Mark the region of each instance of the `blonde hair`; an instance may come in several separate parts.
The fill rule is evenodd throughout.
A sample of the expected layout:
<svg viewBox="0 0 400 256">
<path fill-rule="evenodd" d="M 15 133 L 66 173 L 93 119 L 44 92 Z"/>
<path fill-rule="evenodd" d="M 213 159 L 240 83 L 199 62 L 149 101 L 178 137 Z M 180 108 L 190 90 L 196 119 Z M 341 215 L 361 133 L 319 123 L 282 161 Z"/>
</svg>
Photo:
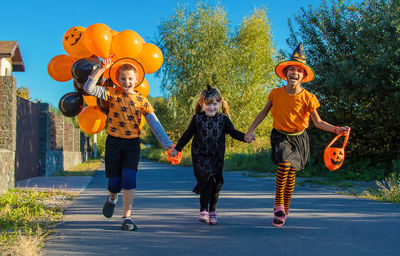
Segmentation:
<svg viewBox="0 0 400 256">
<path fill-rule="evenodd" d="M 207 83 L 207 88 L 202 91 L 199 96 L 199 98 L 195 106 L 194 111 L 195 114 L 198 114 L 203 111 L 202 106 L 205 102 L 205 105 L 213 100 L 215 100 L 221 104 L 222 108 L 222 112 L 228 116 L 230 119 L 229 108 L 229 107 L 227 103 L 224 99 L 221 93 L 217 88 L 213 88 L 208 84 Z"/>
</svg>

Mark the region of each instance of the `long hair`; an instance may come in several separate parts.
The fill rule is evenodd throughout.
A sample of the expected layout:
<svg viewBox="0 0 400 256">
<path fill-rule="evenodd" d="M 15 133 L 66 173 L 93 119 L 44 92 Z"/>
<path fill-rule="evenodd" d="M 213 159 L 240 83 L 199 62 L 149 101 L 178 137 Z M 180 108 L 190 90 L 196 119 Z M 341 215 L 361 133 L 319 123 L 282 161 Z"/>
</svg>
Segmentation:
<svg viewBox="0 0 400 256">
<path fill-rule="evenodd" d="M 208 84 L 207 83 L 207 87 L 200 93 L 199 98 L 195 106 L 194 111 L 195 114 L 198 114 L 203 111 L 202 107 L 203 103 L 207 104 L 208 103 L 214 100 L 215 100 L 221 104 L 222 108 L 222 112 L 228 116 L 230 119 L 229 108 L 229 107 L 227 103 L 224 99 L 221 93 L 217 88 L 213 88 Z"/>
</svg>

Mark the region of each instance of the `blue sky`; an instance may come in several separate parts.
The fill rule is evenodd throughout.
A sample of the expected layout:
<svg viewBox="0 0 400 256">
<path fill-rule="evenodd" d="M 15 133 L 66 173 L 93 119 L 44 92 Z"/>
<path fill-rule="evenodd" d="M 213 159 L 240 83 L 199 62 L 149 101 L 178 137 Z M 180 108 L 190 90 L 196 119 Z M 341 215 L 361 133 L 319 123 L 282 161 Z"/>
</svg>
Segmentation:
<svg viewBox="0 0 400 256">
<path fill-rule="evenodd" d="M 66 93 L 74 90 L 72 80 L 65 82 L 57 82 L 48 75 L 47 66 L 50 60 L 55 56 L 61 54 L 66 54 L 62 45 L 62 39 L 65 32 L 73 26 L 80 26 L 87 27 L 96 23 L 102 23 L 107 25 L 112 29 L 119 32 L 128 29 L 136 31 L 147 42 L 151 42 L 156 38 L 158 25 L 173 14 L 178 3 L 183 4 L 193 8 L 198 0 L 182 0 L 112 1 L 97 0 L 97 1 L 76 0 L 62 1 L 32 1 L 28 0 L 18 1 L 2 1 L 2 16 L 0 39 L 5 41 L 14 40 L 18 41 L 25 66 L 25 72 L 13 72 L 17 80 L 17 87 L 29 87 L 32 99 L 39 99 L 56 107 L 60 98 Z M 273 38 L 277 49 L 283 48 L 288 49 L 285 41 L 289 34 L 287 23 L 288 19 L 298 12 L 300 8 L 310 5 L 317 7 L 323 0 L 310 0 L 306 1 L 290 0 L 249 0 L 245 1 L 231 0 L 220 0 L 228 16 L 231 26 L 238 26 L 243 18 L 250 15 L 254 7 L 266 7 L 269 12 L 268 16 L 272 24 Z M 160 79 L 153 74 L 148 74 L 146 78 L 150 85 L 150 96 L 161 96 Z M 217 1 L 204 0 L 203 2 L 212 4 Z"/>
</svg>

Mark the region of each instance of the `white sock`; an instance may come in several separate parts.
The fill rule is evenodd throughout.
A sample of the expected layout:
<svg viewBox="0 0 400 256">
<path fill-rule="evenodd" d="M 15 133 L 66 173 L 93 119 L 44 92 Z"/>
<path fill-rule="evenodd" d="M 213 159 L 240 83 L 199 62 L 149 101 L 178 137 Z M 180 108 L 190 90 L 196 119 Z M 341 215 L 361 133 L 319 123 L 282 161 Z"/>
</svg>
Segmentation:
<svg viewBox="0 0 400 256">
<path fill-rule="evenodd" d="M 117 200 L 117 198 L 113 199 L 112 200 L 109 196 L 108 201 L 109 202 L 113 204 L 116 204 Z"/>
</svg>

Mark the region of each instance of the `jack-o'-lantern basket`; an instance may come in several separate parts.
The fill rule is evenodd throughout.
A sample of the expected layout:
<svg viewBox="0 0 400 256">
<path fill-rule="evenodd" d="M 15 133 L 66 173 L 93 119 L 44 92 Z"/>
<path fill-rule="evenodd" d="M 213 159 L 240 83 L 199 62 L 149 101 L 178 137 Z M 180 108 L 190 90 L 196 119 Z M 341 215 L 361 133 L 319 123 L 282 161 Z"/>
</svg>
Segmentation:
<svg viewBox="0 0 400 256">
<path fill-rule="evenodd" d="M 324 159 L 325 165 L 330 171 L 334 171 L 340 168 L 344 161 L 345 157 L 345 147 L 348 141 L 348 140 L 350 133 L 350 129 L 345 136 L 343 144 L 341 148 L 330 147 L 335 143 L 333 142 L 337 141 L 344 134 L 338 134 L 328 145 L 325 149 L 324 152 Z"/>
</svg>

